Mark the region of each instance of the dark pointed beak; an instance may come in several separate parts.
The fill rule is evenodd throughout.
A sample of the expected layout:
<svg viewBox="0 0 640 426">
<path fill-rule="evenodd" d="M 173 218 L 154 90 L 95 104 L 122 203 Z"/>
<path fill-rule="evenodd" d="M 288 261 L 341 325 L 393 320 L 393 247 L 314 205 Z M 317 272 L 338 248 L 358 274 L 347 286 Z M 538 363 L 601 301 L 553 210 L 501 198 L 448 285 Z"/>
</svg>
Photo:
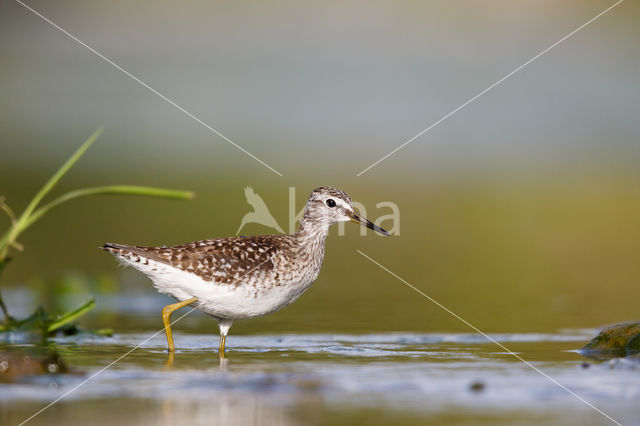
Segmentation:
<svg viewBox="0 0 640 426">
<path fill-rule="evenodd" d="M 348 215 L 352 222 L 358 223 L 363 225 L 370 229 L 378 232 L 383 235 L 388 236 L 390 235 L 386 230 L 376 225 L 367 219 L 354 212 Z"/>
</svg>

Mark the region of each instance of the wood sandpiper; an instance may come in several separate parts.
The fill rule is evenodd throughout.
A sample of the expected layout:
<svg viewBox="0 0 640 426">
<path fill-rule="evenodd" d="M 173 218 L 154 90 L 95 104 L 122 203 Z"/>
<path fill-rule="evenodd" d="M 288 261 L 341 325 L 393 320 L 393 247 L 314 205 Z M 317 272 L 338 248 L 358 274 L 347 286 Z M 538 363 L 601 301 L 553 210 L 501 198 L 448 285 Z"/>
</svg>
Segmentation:
<svg viewBox="0 0 640 426">
<path fill-rule="evenodd" d="M 301 222 L 297 231 L 290 235 L 264 235 L 203 240 L 171 247 L 134 246 L 108 243 L 101 247 L 115 256 L 122 262 L 139 270 L 149 277 L 158 291 L 177 299 L 178 303 L 163 307 L 162 316 L 170 353 L 175 351 L 170 325 L 171 314 L 178 309 L 190 305 L 218 320 L 220 333 L 219 352 L 224 355 L 226 337 L 234 320 L 256 317 L 275 312 L 292 303 L 312 284 L 319 274 L 324 256 L 325 243 L 329 228 L 334 223 L 348 221 L 359 223 L 384 235 L 390 234 L 361 215 L 354 209 L 351 198 L 345 192 L 329 187 L 319 187 L 312 192 L 307 202 Z"/>
</svg>

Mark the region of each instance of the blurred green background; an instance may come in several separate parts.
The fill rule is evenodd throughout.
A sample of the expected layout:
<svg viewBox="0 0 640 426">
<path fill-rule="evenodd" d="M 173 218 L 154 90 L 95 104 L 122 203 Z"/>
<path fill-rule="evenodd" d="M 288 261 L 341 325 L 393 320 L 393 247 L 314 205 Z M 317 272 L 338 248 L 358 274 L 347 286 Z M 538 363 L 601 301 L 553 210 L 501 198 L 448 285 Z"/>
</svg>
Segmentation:
<svg viewBox="0 0 640 426">
<path fill-rule="evenodd" d="M 355 252 L 359 249 L 486 332 L 543 331 L 594 326 L 637 318 L 640 236 L 640 122 L 637 118 L 640 89 L 639 4 L 627 1 L 377 166 L 356 178 L 357 173 L 610 5 L 611 1 L 344 2 L 134 2 L 32 1 L 31 6 L 282 173 L 276 175 L 15 2 L 0 3 L 0 193 L 19 211 L 48 177 L 92 131 L 104 124 L 106 132 L 60 184 L 58 192 L 81 186 L 124 183 L 195 190 L 197 199 L 187 202 L 117 197 L 79 200 L 59 208 L 27 232 L 20 241 L 25 247 L 1 278 L 9 305 L 19 305 L 20 289 L 31 288 L 30 300 L 56 309 L 95 295 L 98 308 L 82 321 L 119 330 L 146 329 L 160 324 L 159 314 L 131 303 L 130 312 L 137 319 L 125 322 L 106 307 L 113 294 L 129 298 L 156 293 L 145 277 L 131 270 L 120 271 L 112 258 L 96 248 L 106 241 L 159 246 L 234 234 L 248 210 L 242 189 L 249 184 L 261 195 L 280 224 L 287 229 L 289 187 L 296 187 L 298 210 L 314 187 L 326 184 L 340 188 L 368 207 L 370 220 L 390 212 L 374 205 L 389 200 L 400 206 L 400 235 L 385 239 L 369 233 L 363 238 L 353 223 L 342 238 L 333 228 L 322 273 L 310 291 L 291 307 L 263 319 L 237 322 L 233 333 L 336 331 L 468 331 L 464 325 Z M 54 282 L 69 271 L 99 277 L 63 291 Z M 214 322 L 197 315 L 189 327 L 214 331 Z M 268 233 L 269 229 L 251 223 L 242 233 Z"/>
</svg>

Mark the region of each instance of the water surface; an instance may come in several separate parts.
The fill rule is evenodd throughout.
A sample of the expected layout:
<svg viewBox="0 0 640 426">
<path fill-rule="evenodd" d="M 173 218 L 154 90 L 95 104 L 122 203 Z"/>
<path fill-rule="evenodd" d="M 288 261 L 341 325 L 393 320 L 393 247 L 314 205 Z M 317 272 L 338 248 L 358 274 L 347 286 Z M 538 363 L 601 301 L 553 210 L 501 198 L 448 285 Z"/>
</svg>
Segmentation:
<svg viewBox="0 0 640 426">
<path fill-rule="evenodd" d="M 400 424 L 405 422 L 468 424 L 614 424 L 599 413 L 480 335 L 469 333 L 300 334 L 233 335 L 229 338 L 227 358 L 222 360 L 216 353 L 216 335 L 175 333 L 177 352 L 171 366 L 166 352 L 163 334 L 129 332 L 106 338 L 87 335 L 70 338 L 56 338 L 53 344 L 76 372 L 70 374 L 29 377 L 16 383 L 0 385 L 2 424 L 17 424 L 50 402 L 65 395 L 63 399 L 33 419 L 30 424 L 64 424 L 90 421 L 95 424 L 133 423 L 246 424 L 334 424 L 347 422 L 357 424 Z M 639 424 L 637 402 L 640 395 L 640 366 L 622 362 L 590 363 L 575 351 L 593 334 L 593 330 L 566 330 L 553 333 L 493 334 L 494 338 L 623 424 Z M 104 371 L 99 370 L 130 351 L 128 355 Z"/>
</svg>

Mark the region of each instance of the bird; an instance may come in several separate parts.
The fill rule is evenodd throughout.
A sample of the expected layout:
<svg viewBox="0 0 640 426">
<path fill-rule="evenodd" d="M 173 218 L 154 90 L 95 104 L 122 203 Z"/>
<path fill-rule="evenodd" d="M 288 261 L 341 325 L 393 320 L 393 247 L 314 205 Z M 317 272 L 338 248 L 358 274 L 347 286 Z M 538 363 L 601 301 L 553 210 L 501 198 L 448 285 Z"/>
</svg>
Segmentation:
<svg viewBox="0 0 640 426">
<path fill-rule="evenodd" d="M 279 232 L 284 233 L 284 232 L 273 216 L 263 200 L 253 189 L 250 185 L 245 188 L 245 196 L 248 204 L 252 206 L 254 211 L 246 213 L 241 221 L 241 223 L 236 234 L 237 236 L 247 223 L 258 223 L 260 224 L 276 230 Z"/>
<path fill-rule="evenodd" d="M 162 316 L 169 353 L 173 354 L 175 350 L 170 324 L 171 314 L 178 309 L 190 305 L 217 320 L 220 334 L 218 350 L 220 356 L 224 357 L 227 333 L 235 320 L 258 317 L 275 312 L 293 303 L 308 289 L 318 276 L 324 259 L 325 245 L 330 225 L 351 220 L 388 237 L 388 232 L 360 215 L 353 206 L 352 199 L 344 192 L 333 187 L 323 186 L 313 190 L 308 199 L 297 231 L 292 234 L 278 234 L 208 239 L 180 245 L 156 247 L 107 243 L 100 247 L 113 255 L 122 263 L 133 267 L 146 275 L 158 291 L 174 298 L 178 302 L 163 307 Z"/>
</svg>

